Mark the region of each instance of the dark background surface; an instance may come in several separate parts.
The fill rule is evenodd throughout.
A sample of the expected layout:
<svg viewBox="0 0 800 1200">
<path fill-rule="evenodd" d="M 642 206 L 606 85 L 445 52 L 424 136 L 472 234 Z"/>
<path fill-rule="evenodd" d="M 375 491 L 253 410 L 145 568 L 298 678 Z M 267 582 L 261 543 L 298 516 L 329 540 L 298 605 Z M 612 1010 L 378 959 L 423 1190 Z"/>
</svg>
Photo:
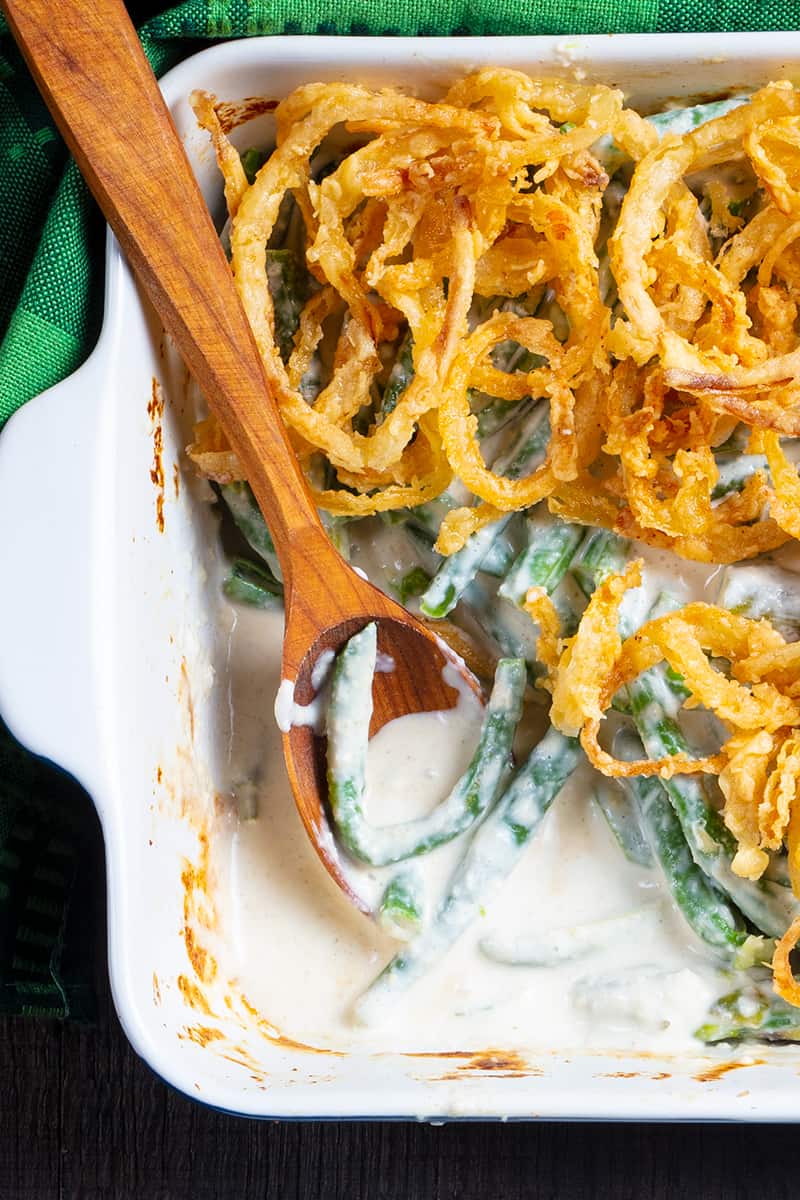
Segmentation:
<svg viewBox="0 0 800 1200">
<path fill-rule="evenodd" d="M 248 1121 L 215 1113 L 171 1091 L 132 1053 L 119 1026 L 108 991 L 105 949 L 102 841 L 98 830 L 93 850 L 83 867 L 85 900 L 80 909 L 94 925 L 99 1014 L 92 1027 L 21 1019 L 0 1020 L 0 1200 L 49 1200 L 58 1197 L 91 1200 L 193 1200 L 262 1197 L 290 1200 L 513 1200 L 524 1197 L 605 1200 L 695 1200 L 733 1200 L 761 1196 L 779 1200 L 799 1194 L 790 1148 L 797 1134 L 790 1127 L 520 1124 L 467 1124 L 435 1128 L 410 1124 L 287 1124 Z M 137 22 L 156 12 L 161 4 L 131 2 L 128 6 Z"/>
</svg>

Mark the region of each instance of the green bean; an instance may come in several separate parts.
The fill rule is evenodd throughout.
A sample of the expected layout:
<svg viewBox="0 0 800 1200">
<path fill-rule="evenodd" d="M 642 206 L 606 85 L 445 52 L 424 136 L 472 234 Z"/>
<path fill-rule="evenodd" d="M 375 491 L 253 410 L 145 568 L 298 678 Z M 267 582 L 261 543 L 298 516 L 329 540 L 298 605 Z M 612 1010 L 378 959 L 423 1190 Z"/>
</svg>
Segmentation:
<svg viewBox="0 0 800 1200">
<path fill-rule="evenodd" d="M 373 866 L 382 866 L 426 853 L 460 835 L 479 819 L 491 804 L 508 770 L 513 736 L 521 715 L 526 669 L 522 660 L 501 659 L 497 666 L 492 692 L 485 712 L 477 747 L 468 767 L 449 794 L 428 816 L 379 829 L 369 824 L 364 813 L 368 732 L 372 709 L 371 684 L 376 658 L 376 628 L 373 622 L 348 641 L 338 657 L 334 668 L 328 714 L 328 772 L 329 798 L 335 830 L 341 842 L 354 857 Z"/>
<path fill-rule="evenodd" d="M 728 454 L 735 455 L 742 455 L 746 454 L 749 444 L 751 435 L 751 429 L 746 425 L 742 424 L 738 424 L 733 430 L 726 440 L 715 448 L 715 456 L 720 456 Z"/>
<path fill-rule="evenodd" d="M 735 841 L 725 825 L 719 812 L 710 805 L 703 785 L 695 776 L 677 775 L 661 782 L 678 817 L 694 861 L 718 887 L 730 897 L 746 917 L 768 936 L 780 938 L 798 910 L 790 892 L 766 878 L 755 882 L 740 878 L 732 870 L 731 861 L 736 849 Z M 674 754 L 692 754 L 676 718 L 683 701 L 660 667 L 654 667 L 629 685 L 627 690 L 634 722 L 648 756 L 655 759 Z"/>
<path fill-rule="evenodd" d="M 285 249 L 267 249 L 266 254 L 266 270 L 274 311 L 275 339 L 283 361 L 287 363 L 294 347 L 294 336 L 299 326 L 300 317 L 307 294 L 307 281 L 304 269 L 293 251 Z"/>
<path fill-rule="evenodd" d="M 739 565 L 726 568 L 723 574 L 717 602 L 734 613 L 753 618 L 766 618 L 793 641 L 800 635 L 800 573 L 783 568 L 771 563 L 757 566 Z"/>
<path fill-rule="evenodd" d="M 510 374 L 517 372 L 528 373 L 546 364 L 547 360 L 542 356 L 530 351 L 519 343 L 509 340 L 495 346 L 491 353 L 491 357 L 494 365 L 500 371 Z"/>
<path fill-rule="evenodd" d="M 429 586 L 431 577 L 422 567 L 418 566 L 413 568 L 392 585 L 402 605 L 406 605 L 408 600 L 413 597 L 417 597 L 423 594 Z"/>
<path fill-rule="evenodd" d="M 543 459 L 550 437 L 549 409 L 547 404 L 541 400 L 536 402 L 532 408 L 526 411 L 507 447 L 502 450 L 492 463 L 492 470 L 497 474 L 516 481 L 530 474 L 534 466 Z"/>
<path fill-rule="evenodd" d="M 647 868 L 653 866 L 653 857 L 648 840 L 643 832 L 639 808 L 628 792 L 618 781 L 602 777 L 596 782 L 592 792 L 592 797 L 600 810 L 614 838 L 626 859 L 636 865 Z"/>
<path fill-rule="evenodd" d="M 542 672 L 536 660 L 536 627 L 527 616 L 514 609 L 506 602 L 491 595 L 481 583 L 477 580 L 464 592 L 464 599 L 472 615 L 485 634 L 496 642 L 502 655 L 513 658 L 520 658 L 526 661 L 529 680 L 533 685 Z M 540 696 L 545 699 L 545 692 Z"/>
<path fill-rule="evenodd" d="M 723 996 L 712 1006 L 705 1023 L 693 1033 L 696 1038 L 708 1044 L 756 1039 L 760 1041 L 791 1042 L 800 1041 L 800 1009 L 789 1004 L 770 992 L 767 987 L 752 983 Z"/>
<path fill-rule="evenodd" d="M 567 738 L 552 727 L 529 755 L 484 821 L 480 824 L 450 879 L 444 896 L 434 916 L 422 933 L 392 958 L 357 1004 L 355 1013 L 361 1021 L 369 1022 L 379 1016 L 385 1000 L 416 981 L 441 958 L 479 915 L 483 904 L 518 862 L 526 846 L 541 824 L 552 803 L 579 762 L 581 755 L 577 740 Z"/>
<path fill-rule="evenodd" d="M 737 950 L 733 962 L 733 968 L 741 972 L 755 968 L 763 969 L 770 966 L 774 955 L 777 939 L 771 938 L 758 934 L 749 934 L 744 940 Z"/>
<path fill-rule="evenodd" d="M 471 404 L 475 405 L 480 399 L 484 401 L 481 407 L 473 411 L 477 421 L 477 427 L 476 432 L 479 439 L 491 436 L 499 432 L 518 416 L 522 407 L 529 408 L 532 402 L 528 400 L 501 400 L 490 397 L 471 388 L 470 395 Z"/>
<path fill-rule="evenodd" d="M 721 893 L 709 882 L 704 871 L 695 863 L 681 825 L 662 783 L 658 778 L 638 776 L 625 779 L 624 787 L 637 807 L 644 833 L 662 871 L 664 880 L 672 898 L 687 923 L 697 936 L 719 955 L 730 959 L 747 938 L 740 919 Z M 641 747 L 634 736 L 619 734 L 613 743 L 616 756 L 629 760 L 638 757 Z"/>
<path fill-rule="evenodd" d="M 271 574 L 255 563 L 242 559 L 235 559 L 229 574 L 224 581 L 222 587 L 224 593 L 229 600 L 262 609 L 281 609 L 283 605 L 283 587 Z"/>
<path fill-rule="evenodd" d="M 282 581 L 281 570 L 273 540 L 249 484 L 243 480 L 232 483 L 220 485 L 219 490 L 236 525 L 250 546 L 266 563 L 275 579 Z M 349 559 L 349 520 L 322 512 L 321 518 L 329 538 L 342 556 Z"/>
<path fill-rule="evenodd" d="M 513 513 L 507 513 L 497 520 L 485 526 L 472 535 L 461 549 L 444 560 L 422 598 L 420 607 L 423 613 L 430 618 L 443 618 L 453 609 L 478 572 L 494 541 L 505 529 L 512 517 Z"/>
<path fill-rule="evenodd" d="M 765 877 L 771 880 L 775 883 L 786 888 L 791 888 L 791 882 L 788 869 L 788 858 L 785 852 L 781 850 L 780 852 L 773 852 L 769 854 L 769 862 L 765 872 Z"/>
<path fill-rule="evenodd" d="M 265 152 L 254 147 L 250 147 L 240 153 L 240 158 L 245 175 L 249 184 L 253 184 L 258 171 L 266 160 L 267 156 Z"/>
<path fill-rule="evenodd" d="M 523 605 L 529 587 L 542 587 L 550 594 L 560 582 L 576 554 L 585 534 L 584 527 L 554 519 L 542 529 L 542 524 L 528 520 L 529 540 L 528 546 L 517 559 L 498 591 L 499 595 L 517 605 Z"/>
<path fill-rule="evenodd" d="M 384 390 L 380 405 L 382 415 L 385 419 L 395 408 L 400 397 L 408 386 L 414 376 L 413 353 L 413 337 L 409 329 L 401 342 Z"/>
<path fill-rule="evenodd" d="M 630 542 L 607 530 L 596 530 L 589 533 L 581 545 L 577 561 L 572 569 L 572 573 L 587 598 L 591 597 L 595 589 L 610 575 L 623 569 L 627 561 L 630 548 Z"/>
<path fill-rule="evenodd" d="M 717 454 L 716 460 L 719 476 L 718 480 L 713 489 L 711 495 L 711 500 L 718 500 L 735 492 L 740 492 L 751 477 L 758 471 L 767 471 L 767 459 L 762 455 L 733 454 L 727 455 Z"/>
<path fill-rule="evenodd" d="M 411 508 L 403 508 L 379 514 L 381 521 L 388 526 L 401 525 L 412 530 L 422 538 L 429 549 L 434 545 L 443 519 L 454 506 L 455 502 L 448 492 L 444 492 L 437 498 L 424 504 Z"/>
<path fill-rule="evenodd" d="M 501 579 L 505 577 L 517 556 L 518 539 L 512 536 L 518 524 L 517 514 L 512 514 L 512 518 L 505 530 L 496 536 L 487 553 L 483 558 L 480 565 L 480 573 Z"/>
<path fill-rule="evenodd" d="M 475 581 L 464 591 L 464 600 L 472 616 L 484 633 L 496 642 L 502 654 L 508 657 L 525 658 L 529 681 L 533 687 L 544 672 L 536 657 L 538 632 L 536 624 L 525 614 L 498 595 L 493 597 L 480 581 Z M 563 636 L 571 636 L 577 628 L 580 617 L 582 594 L 575 589 L 576 595 L 571 595 L 570 578 L 567 574 L 561 581 L 554 595 L 554 602 L 559 616 Z M 543 704 L 549 699 L 548 692 L 537 688 L 531 695 L 534 700 Z"/>
<path fill-rule="evenodd" d="M 565 638 L 573 636 L 576 632 L 586 605 L 586 598 L 569 569 L 551 595 L 558 614 L 561 628 L 561 636 Z"/>
<path fill-rule="evenodd" d="M 319 513 L 321 521 L 331 542 L 343 558 L 350 560 L 350 542 L 349 533 L 351 518 L 334 515 L 320 509 Z"/>
<path fill-rule="evenodd" d="M 676 107 L 651 115 L 647 119 L 656 129 L 660 137 L 670 134 L 685 134 L 710 121 L 748 102 L 749 97 L 741 95 L 687 107 Z"/>
<path fill-rule="evenodd" d="M 688 107 L 676 107 L 651 115 L 646 118 L 656 129 L 660 137 L 676 133 L 687 133 L 701 125 L 747 102 L 749 98 L 745 96 L 737 96 L 726 99 Z M 630 161 L 625 153 L 620 149 L 609 135 L 604 135 L 595 142 L 591 149 L 609 176 L 613 175 L 623 164 Z"/>
<path fill-rule="evenodd" d="M 424 896 L 423 883 L 419 872 L 413 867 L 406 866 L 391 878 L 384 891 L 379 905 L 377 920 L 382 929 L 391 936 L 399 940 L 407 941 L 420 931 L 424 918 Z"/>
<path fill-rule="evenodd" d="M 494 541 L 506 528 L 514 514 L 507 513 L 471 536 L 460 550 L 443 561 L 420 605 L 423 613 L 430 618 L 443 618 L 454 608 L 489 554 Z M 549 439 L 549 422 L 546 404 L 539 402 L 517 430 L 511 446 L 492 464 L 495 472 L 510 478 L 520 478 L 528 472 L 537 458 L 542 455 Z"/>
<path fill-rule="evenodd" d="M 273 541 L 249 484 L 243 481 L 220 485 L 220 492 L 237 526 L 253 550 L 266 562 L 275 578 L 282 581 L 282 576 Z"/>
<path fill-rule="evenodd" d="M 500 934 L 490 935 L 480 941 L 480 951 L 492 961 L 511 966 L 548 967 L 581 959 L 611 944 L 646 934 L 648 922 L 652 922 L 653 910 L 650 905 L 619 916 L 557 929 L 523 937 Z"/>
</svg>

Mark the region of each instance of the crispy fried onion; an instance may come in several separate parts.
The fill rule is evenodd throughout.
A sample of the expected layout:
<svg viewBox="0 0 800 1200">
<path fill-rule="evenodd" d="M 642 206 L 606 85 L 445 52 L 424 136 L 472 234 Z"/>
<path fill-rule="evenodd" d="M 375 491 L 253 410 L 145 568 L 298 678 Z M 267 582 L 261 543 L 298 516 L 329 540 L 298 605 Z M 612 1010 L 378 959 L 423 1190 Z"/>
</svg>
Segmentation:
<svg viewBox="0 0 800 1200">
<path fill-rule="evenodd" d="M 555 670 L 551 719 L 562 732 L 579 737 L 591 763 L 608 776 L 657 775 L 664 779 L 699 772 L 716 774 L 725 800 L 723 818 L 739 844 L 732 868 L 743 877 L 759 879 L 768 864 L 767 851 L 780 849 L 788 839 L 792 857 L 792 885 L 800 896 L 800 878 L 797 868 L 800 773 L 800 643 L 789 643 L 765 620 L 753 620 L 706 603 L 695 603 L 651 620 L 623 642 L 617 631 L 620 607 L 626 592 L 640 583 L 640 563 L 634 561 L 623 574 L 612 575 L 595 591 L 574 637 L 565 642 Z M 702 706 L 714 713 L 729 735 L 717 754 L 696 758 L 681 753 L 653 760 L 619 761 L 599 745 L 600 724 L 615 696 L 631 682 L 663 661 L 682 678 L 688 693 L 686 707 Z"/>
<path fill-rule="evenodd" d="M 540 628 L 536 648 L 536 656 L 539 662 L 545 666 L 546 675 L 536 681 L 536 686 L 549 691 L 553 690 L 555 674 L 557 670 L 562 650 L 561 629 L 561 621 L 554 602 L 543 587 L 532 587 L 527 590 L 523 605 L 524 610 Z"/>
<path fill-rule="evenodd" d="M 772 959 L 773 981 L 774 991 L 782 998 L 790 1004 L 800 1007 L 800 984 L 795 977 L 791 967 L 790 956 L 800 940 L 800 916 L 794 919 L 776 946 Z"/>
<path fill-rule="evenodd" d="M 731 433 L 730 418 L 702 400 L 669 387 L 659 366 L 639 367 L 630 358 L 615 366 L 605 397 L 605 410 L 602 421 L 606 434 L 603 450 L 608 457 L 605 472 L 580 472 L 573 481 L 558 481 L 549 496 L 550 509 L 566 519 L 599 525 L 659 548 L 669 549 L 691 560 L 719 563 L 735 562 L 774 549 L 800 532 L 795 494 L 800 494 L 796 471 L 782 452 L 776 435 L 768 430 L 759 435 L 770 468 L 772 488 L 764 471 L 755 469 L 740 488 L 718 496 L 719 471 L 713 449 Z"/>
<path fill-rule="evenodd" d="M 455 83 L 438 104 L 346 83 L 312 83 L 294 91 L 275 111 L 276 145 L 251 186 L 209 94 L 192 97 L 199 124 L 209 133 L 226 186 L 233 274 L 264 362 L 265 375 L 321 507 L 353 517 L 423 503 L 458 479 L 472 492 L 472 503 L 446 514 L 435 549 L 451 555 L 489 521 L 546 499 L 554 512 L 700 561 L 726 563 L 758 555 L 800 535 L 800 482 L 777 437 L 800 437 L 800 94 L 787 82 L 770 83 L 738 108 L 683 135 L 659 136 L 611 87 L 533 78 L 508 68 L 485 68 Z M 512 480 L 486 460 L 471 406 L 474 392 L 514 405 L 537 397 L 550 407 L 550 440 L 543 457 Z M 769 464 L 726 492 L 721 486 L 715 451 L 740 423 L 750 428 Z M 274 243 L 296 254 L 308 283 L 287 351 L 283 299 L 265 268 L 265 254 Z M 198 426 L 190 453 L 201 472 L 219 481 L 239 477 L 242 470 L 213 416 Z M 633 163 L 632 181 L 618 213 L 603 203 L 608 180 L 598 147 L 608 137 Z M 499 368 L 496 353 L 505 341 L 537 355 L 533 370 Z M 406 346 L 409 362 L 403 387 L 384 405 L 390 369 Z M 614 293 L 598 252 L 606 240 Z"/>
<path fill-rule="evenodd" d="M 225 182 L 233 273 L 262 358 L 268 384 L 314 485 L 322 455 L 329 487 L 315 487 L 317 503 L 332 512 L 357 515 L 420 503 L 445 488 L 457 472 L 488 508 L 501 511 L 528 505 L 547 495 L 556 479 L 573 479 L 581 459 L 574 396 L 610 370 L 604 343 L 610 317 L 600 298 L 596 244 L 606 175 L 590 151 L 597 138 L 609 133 L 636 158 L 656 140 L 650 126 L 622 106 L 622 94 L 607 87 L 533 81 L 518 71 L 485 70 L 460 82 L 440 103 L 424 102 L 388 89 L 377 92 L 351 84 L 310 84 L 292 93 L 275 111 L 276 147 L 249 187 L 236 153 L 216 115 L 213 98 L 199 92 L 193 99 L 199 123 L 209 132 Z M 502 400 L 523 401 L 533 393 L 549 401 L 553 434 L 547 464 L 530 479 L 509 484 L 484 467 L 466 396 L 472 386 Z M 276 335 L 278 297 L 265 269 L 265 255 L 290 202 L 302 217 L 301 252 L 312 284 L 298 320 L 292 352 L 284 362 Z M 566 338 L 556 339 L 550 320 L 510 318 L 470 332 L 468 318 L 474 296 L 514 297 L 546 285 L 568 326 Z M 212 418 L 198 426 L 190 454 L 203 474 L 226 480 L 242 473 L 218 425 Z M 535 372 L 503 372 L 489 355 L 500 339 L 515 338 L 546 361 Z M 410 378 L 391 407 L 379 404 L 390 364 L 409 334 L 412 351 Z M 309 382 L 314 362 L 333 338 L 339 338 L 317 391 Z"/>
</svg>

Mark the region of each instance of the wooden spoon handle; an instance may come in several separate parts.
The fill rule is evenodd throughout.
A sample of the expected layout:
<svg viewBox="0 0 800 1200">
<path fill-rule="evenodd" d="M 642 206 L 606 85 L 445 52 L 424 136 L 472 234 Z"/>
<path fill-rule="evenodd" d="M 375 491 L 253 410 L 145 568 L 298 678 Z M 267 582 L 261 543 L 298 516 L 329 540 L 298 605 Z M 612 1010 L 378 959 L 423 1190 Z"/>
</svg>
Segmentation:
<svg viewBox="0 0 800 1200">
<path fill-rule="evenodd" d="M 318 564 L 331 550 L 266 381 L 258 349 L 234 287 L 231 272 L 175 128 L 122 0 L 93 0 L 86 4 L 57 0 L 0 0 L 14 35 L 51 112 L 126 255 L 236 452 L 270 525 L 287 585 L 291 586 L 293 571 L 306 556 Z"/>
</svg>

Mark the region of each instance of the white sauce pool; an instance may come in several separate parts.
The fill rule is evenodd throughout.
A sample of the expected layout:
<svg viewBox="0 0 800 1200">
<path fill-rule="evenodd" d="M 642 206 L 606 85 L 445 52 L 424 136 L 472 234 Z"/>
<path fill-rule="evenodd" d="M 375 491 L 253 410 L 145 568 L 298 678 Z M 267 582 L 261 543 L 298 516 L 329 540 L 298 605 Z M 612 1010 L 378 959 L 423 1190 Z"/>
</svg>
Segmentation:
<svg viewBox="0 0 800 1200">
<path fill-rule="evenodd" d="M 286 1035 L 321 1045 L 381 1050 L 478 1049 L 488 1046 L 557 1050 L 583 1047 L 678 1052 L 698 1047 L 692 1036 L 714 999 L 730 988 L 673 907 L 656 870 L 637 868 L 624 859 L 592 797 L 589 768 L 578 768 L 507 881 L 486 905 L 481 917 L 430 974 L 403 993 L 383 1022 L 365 1027 L 352 1020 L 354 1003 L 401 945 L 350 906 L 322 868 L 302 828 L 286 780 L 273 703 L 280 684 L 281 616 L 239 608 L 231 622 L 230 683 L 233 720 L 230 748 L 231 778 L 256 780 L 259 818 L 239 824 L 232 843 L 232 910 L 238 973 L 243 990 Z M 368 769 L 368 816 L 376 826 L 422 816 L 440 801 L 467 765 L 477 738 L 480 719 L 476 704 L 463 696 L 455 711 L 405 717 L 386 726 L 371 742 Z M 645 934 L 622 936 L 588 956 L 546 967 L 511 966 L 490 960 L 480 949 L 482 939 L 524 942 L 589 922 L 629 915 L 649 905 Z M 714 598 L 704 587 L 709 571 L 647 550 L 650 589 L 666 586 L 680 598 Z M 464 847 L 463 838 L 415 861 L 425 876 L 427 911 L 431 911 Z M 354 864 L 348 868 L 355 890 L 375 904 L 394 868 L 372 869 Z M 282 720 L 306 719 L 294 704 L 291 686 L 283 682 Z"/>
</svg>

